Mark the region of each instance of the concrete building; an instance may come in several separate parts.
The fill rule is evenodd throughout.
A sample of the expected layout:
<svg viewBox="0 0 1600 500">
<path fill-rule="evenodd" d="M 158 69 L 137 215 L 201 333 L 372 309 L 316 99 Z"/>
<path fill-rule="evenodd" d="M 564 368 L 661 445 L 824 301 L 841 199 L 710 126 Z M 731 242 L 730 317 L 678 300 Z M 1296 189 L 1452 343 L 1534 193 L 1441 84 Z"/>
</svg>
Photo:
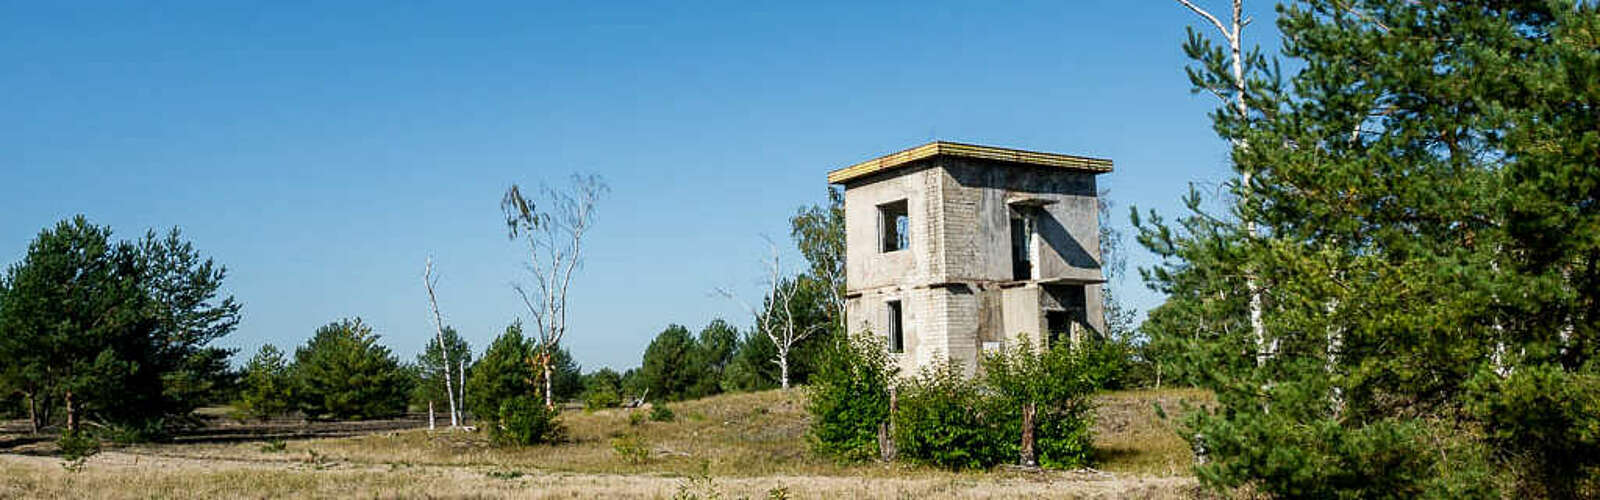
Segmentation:
<svg viewBox="0 0 1600 500">
<path fill-rule="evenodd" d="M 958 361 L 971 373 L 983 351 L 997 349 L 1023 334 L 1036 343 L 1069 341 L 1104 331 L 1096 176 L 1112 170 L 1111 160 L 945 142 L 935 142 L 829 172 L 828 182 L 844 186 L 847 270 L 847 325 L 852 333 L 867 331 L 884 337 L 905 374 L 944 357 Z"/>
</svg>

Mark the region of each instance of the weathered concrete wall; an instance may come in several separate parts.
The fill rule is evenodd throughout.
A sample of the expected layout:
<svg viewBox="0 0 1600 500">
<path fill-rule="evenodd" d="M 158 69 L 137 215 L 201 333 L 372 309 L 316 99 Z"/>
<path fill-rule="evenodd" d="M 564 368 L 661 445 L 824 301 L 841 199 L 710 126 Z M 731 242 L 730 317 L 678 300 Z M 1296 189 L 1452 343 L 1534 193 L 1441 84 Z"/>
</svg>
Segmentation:
<svg viewBox="0 0 1600 500">
<path fill-rule="evenodd" d="M 887 337 L 888 301 L 901 300 L 905 353 L 894 356 L 904 373 L 911 373 L 943 357 L 958 361 L 973 374 L 985 342 L 1012 342 L 1020 332 L 1039 344 L 1046 336 L 1045 295 L 1039 281 L 1062 280 L 1079 283 L 1101 281 L 1097 195 L 1094 175 L 1075 171 L 942 156 L 870 177 L 853 180 L 846 185 L 847 323 L 852 333 L 867 331 Z M 1019 198 L 1048 202 L 1037 210 L 1037 235 L 1033 239 L 1034 279 L 1019 283 L 1013 280 L 1010 232 L 1011 202 Z M 905 199 L 910 219 L 909 248 L 900 251 L 881 252 L 880 205 Z M 1098 331 L 1104 331 L 1098 284 L 1083 285 L 1088 322 Z"/>
<path fill-rule="evenodd" d="M 1103 278 L 1100 268 L 1098 210 L 1095 178 L 1092 174 L 1051 168 L 999 164 L 971 159 L 945 157 L 937 159 L 945 178 L 941 192 L 945 201 L 943 214 L 947 222 L 944 235 L 946 280 L 1007 281 L 1013 279 L 1009 221 L 1012 209 L 1007 203 L 1020 197 L 1048 201 L 1036 219 L 1038 234 L 1033 243 L 1037 280 L 1064 279 L 1095 281 Z"/>
</svg>

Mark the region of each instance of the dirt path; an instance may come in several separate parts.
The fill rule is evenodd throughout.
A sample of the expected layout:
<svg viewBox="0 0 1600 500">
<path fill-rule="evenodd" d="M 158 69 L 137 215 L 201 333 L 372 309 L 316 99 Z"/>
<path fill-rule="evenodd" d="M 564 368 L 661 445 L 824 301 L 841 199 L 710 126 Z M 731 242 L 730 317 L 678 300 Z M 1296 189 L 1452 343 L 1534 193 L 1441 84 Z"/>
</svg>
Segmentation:
<svg viewBox="0 0 1600 500">
<path fill-rule="evenodd" d="M 433 498 L 669 498 L 685 492 L 703 498 L 1039 498 L 1177 498 L 1189 496 L 1194 482 L 1188 477 L 1124 477 L 1098 472 L 1043 473 L 1001 478 L 980 475 L 962 476 L 950 479 L 831 476 L 779 476 L 732 478 L 689 478 L 665 476 L 513 471 L 477 466 L 397 466 L 290 459 L 276 460 L 189 457 L 155 453 L 111 450 L 89 459 L 80 472 L 66 472 L 58 458 L 4 454 L 0 458 L 0 497 L 144 498 L 155 497 L 201 498 L 220 497 L 272 498 L 283 497 L 322 498 L 352 497 Z"/>
</svg>

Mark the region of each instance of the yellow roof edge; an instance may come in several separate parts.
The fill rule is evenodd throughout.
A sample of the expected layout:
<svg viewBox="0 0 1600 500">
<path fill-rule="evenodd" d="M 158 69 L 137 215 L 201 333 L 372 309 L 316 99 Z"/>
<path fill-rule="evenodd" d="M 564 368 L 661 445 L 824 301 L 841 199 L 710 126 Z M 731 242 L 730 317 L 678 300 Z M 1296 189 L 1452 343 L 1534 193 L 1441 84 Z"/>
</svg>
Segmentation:
<svg viewBox="0 0 1600 500">
<path fill-rule="evenodd" d="M 828 183 L 839 184 L 875 173 L 896 168 L 915 161 L 940 155 L 966 158 L 983 159 L 1049 167 L 1063 168 L 1100 174 L 1112 171 L 1114 161 L 1107 159 L 988 146 L 942 141 L 936 141 L 848 166 L 828 173 Z"/>
</svg>

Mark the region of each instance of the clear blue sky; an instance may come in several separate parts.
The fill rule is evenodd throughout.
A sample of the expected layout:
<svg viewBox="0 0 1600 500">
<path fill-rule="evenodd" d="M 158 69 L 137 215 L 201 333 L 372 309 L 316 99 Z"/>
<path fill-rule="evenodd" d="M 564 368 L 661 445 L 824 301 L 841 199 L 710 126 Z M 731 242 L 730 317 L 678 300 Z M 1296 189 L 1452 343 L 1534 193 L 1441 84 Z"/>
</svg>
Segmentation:
<svg viewBox="0 0 1600 500">
<path fill-rule="evenodd" d="M 509 2 L 501 4 L 354 2 L 168 3 L 8 2 L 0 16 L 0 263 L 16 262 L 39 229 L 80 212 L 130 238 L 149 228 L 181 227 L 203 252 L 229 267 L 228 289 L 244 303 L 244 323 L 222 344 L 250 352 L 267 342 L 291 349 L 329 320 L 361 315 L 407 360 L 431 334 L 421 276 L 424 257 L 436 257 L 444 315 L 479 349 L 524 310 L 508 284 L 523 277 L 519 245 L 507 241 L 497 202 L 508 184 L 561 180 L 574 171 L 599 173 L 614 189 L 602 203 L 585 266 L 572 293 L 570 349 L 585 368 L 634 366 L 647 342 L 670 322 L 698 328 L 716 316 L 749 325 L 740 307 L 709 292 L 724 285 L 756 298 L 765 234 L 787 243 L 786 219 L 798 206 L 824 201 L 827 170 L 937 139 L 1114 158 L 1117 172 L 1100 177 L 1118 205 L 1115 222 L 1126 228 L 1129 204 L 1174 213 L 1189 181 L 1214 185 L 1228 176 L 1224 145 L 1209 128 L 1210 97 L 1189 94 L 1180 45 L 1195 17 L 1172 1 L 1108 1 L 1011 3 Z M 1274 47 L 1270 7 L 1262 3 L 1251 30 L 1263 46 Z M 1119 284 L 1141 310 L 1161 302 L 1134 277 Z M 1150 262 L 1136 251 L 1133 266 Z"/>
</svg>

